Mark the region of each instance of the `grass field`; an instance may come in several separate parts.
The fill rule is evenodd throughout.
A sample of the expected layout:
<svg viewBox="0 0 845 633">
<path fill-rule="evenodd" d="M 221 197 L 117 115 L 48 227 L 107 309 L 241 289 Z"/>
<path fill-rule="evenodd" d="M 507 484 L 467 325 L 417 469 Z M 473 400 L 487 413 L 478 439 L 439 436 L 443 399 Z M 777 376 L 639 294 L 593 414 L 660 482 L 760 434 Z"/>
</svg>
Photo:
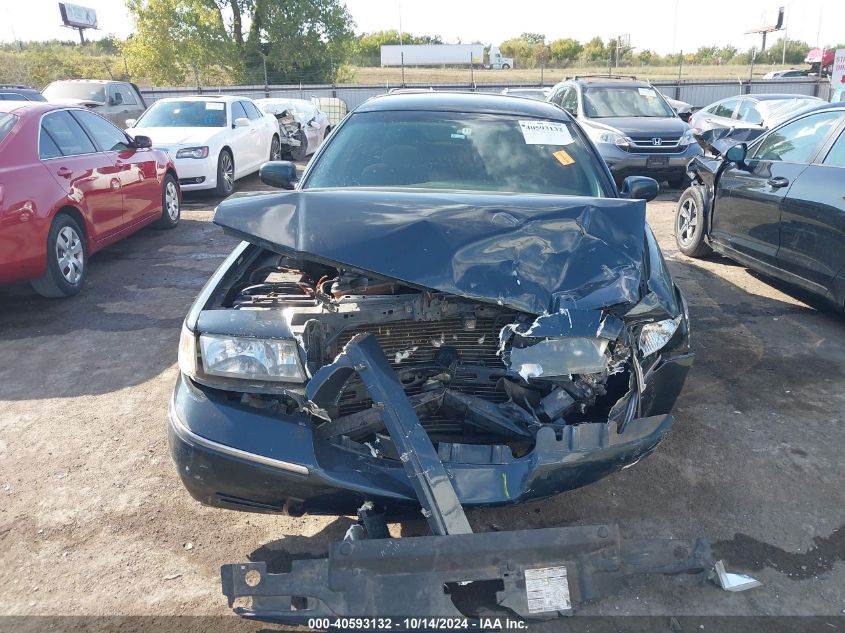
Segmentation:
<svg viewBox="0 0 845 633">
<path fill-rule="evenodd" d="M 567 76 L 578 74 L 607 74 L 607 67 L 574 67 L 562 69 L 543 69 L 476 70 L 449 68 L 410 68 L 406 67 L 404 71 L 404 83 L 468 83 L 473 80 L 478 83 L 538 83 L 542 80 L 544 84 L 551 85 Z M 681 70 L 681 79 L 749 79 L 750 66 L 738 65 L 703 65 L 699 66 L 685 65 Z M 357 67 L 352 69 L 352 76 L 345 83 L 380 84 L 398 85 L 402 83 L 402 68 Z M 614 71 L 620 74 L 631 74 L 643 79 L 654 80 L 678 80 L 678 66 L 646 66 L 619 68 Z M 754 65 L 754 78 L 761 77 L 774 68 L 768 65 Z"/>
</svg>

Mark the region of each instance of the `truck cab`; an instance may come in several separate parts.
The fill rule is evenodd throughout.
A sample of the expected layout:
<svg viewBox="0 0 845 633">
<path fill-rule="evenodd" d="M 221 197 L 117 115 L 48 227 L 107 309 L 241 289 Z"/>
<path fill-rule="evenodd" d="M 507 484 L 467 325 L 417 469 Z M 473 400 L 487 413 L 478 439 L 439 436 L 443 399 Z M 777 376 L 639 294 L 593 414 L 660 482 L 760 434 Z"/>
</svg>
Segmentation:
<svg viewBox="0 0 845 633">
<path fill-rule="evenodd" d="M 503 57 L 499 48 L 497 47 L 491 47 L 489 51 L 489 63 L 487 67 L 491 69 L 509 69 L 513 68 L 513 58 Z"/>
</svg>

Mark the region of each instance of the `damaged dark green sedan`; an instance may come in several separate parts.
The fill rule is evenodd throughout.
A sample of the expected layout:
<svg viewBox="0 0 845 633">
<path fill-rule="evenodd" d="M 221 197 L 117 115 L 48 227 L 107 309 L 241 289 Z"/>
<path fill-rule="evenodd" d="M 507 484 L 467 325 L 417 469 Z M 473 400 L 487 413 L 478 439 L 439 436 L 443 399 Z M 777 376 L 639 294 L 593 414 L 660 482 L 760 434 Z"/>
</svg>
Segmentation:
<svg viewBox="0 0 845 633">
<path fill-rule="evenodd" d="M 553 105 L 532 100 L 476 94 L 395 94 L 368 101 L 343 121 L 297 182 L 292 163 L 267 163 L 261 179 L 288 191 L 237 196 L 219 205 L 213 222 L 243 241 L 208 282 L 185 319 L 179 353 L 180 374 L 169 409 L 169 447 L 185 487 L 204 504 L 247 511 L 362 515 L 361 529 L 341 545 L 364 548 L 385 534 L 380 512 L 423 511 L 435 535 L 469 535 L 463 508 L 521 503 L 582 486 L 636 462 L 653 451 L 673 423 L 670 413 L 690 366 L 689 323 L 684 298 L 671 279 L 645 215 L 645 201 L 658 193 L 653 179 L 631 177 L 619 193 L 603 161 L 575 121 Z M 610 575 L 670 570 L 658 564 L 666 553 L 674 571 L 702 571 L 709 563 L 708 553 L 692 542 L 681 556 L 674 544 L 632 571 L 616 528 L 602 526 L 594 532 L 565 536 L 570 528 L 554 529 L 553 542 L 576 541 L 599 557 L 601 548 L 615 546 L 620 562 Z M 288 622 L 316 613 L 358 612 L 351 598 L 337 607 L 321 588 L 306 589 L 323 572 L 312 570 L 296 578 L 304 604 L 260 584 L 247 615 Z M 254 586 L 244 574 L 260 568 L 226 566 L 223 588 L 231 598 Z M 540 613 L 513 595 L 508 599 L 518 614 Z M 476 560 L 516 544 L 481 545 Z M 571 588 L 573 600 L 592 597 L 590 588 Z M 570 579 L 597 572 L 582 567 L 569 569 Z M 550 611 L 566 612 L 563 602 Z"/>
</svg>

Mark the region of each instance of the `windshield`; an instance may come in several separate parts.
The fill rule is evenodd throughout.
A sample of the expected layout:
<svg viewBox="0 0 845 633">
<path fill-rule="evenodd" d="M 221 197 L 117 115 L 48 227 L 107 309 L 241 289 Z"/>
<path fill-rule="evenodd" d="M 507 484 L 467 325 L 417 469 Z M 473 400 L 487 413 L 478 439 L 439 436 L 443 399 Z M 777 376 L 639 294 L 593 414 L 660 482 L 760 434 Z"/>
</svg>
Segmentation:
<svg viewBox="0 0 845 633">
<path fill-rule="evenodd" d="M 566 122 L 476 113 L 401 111 L 355 113 L 339 130 L 311 170 L 305 187 L 401 187 L 573 195 L 603 197 L 608 195 L 599 173 L 600 167 L 581 136 Z"/>
<path fill-rule="evenodd" d="M 14 127 L 17 121 L 17 116 L 9 113 L 0 113 L 0 145 L 5 138 Z"/>
<path fill-rule="evenodd" d="M 91 101 L 102 103 L 106 102 L 104 85 L 97 83 L 75 82 L 57 82 L 48 86 L 43 92 L 48 101 L 64 99 L 75 99 Z"/>
<path fill-rule="evenodd" d="M 159 101 L 152 105 L 140 118 L 134 127 L 138 128 L 161 127 L 223 127 L 227 126 L 226 103 L 221 101 L 185 100 L 183 101 Z"/>
<path fill-rule="evenodd" d="M 586 116 L 592 118 L 627 117 L 673 117 L 674 113 L 671 109 L 652 87 L 620 86 L 618 87 L 594 87 L 586 88 L 583 94 L 584 108 Z"/>
</svg>

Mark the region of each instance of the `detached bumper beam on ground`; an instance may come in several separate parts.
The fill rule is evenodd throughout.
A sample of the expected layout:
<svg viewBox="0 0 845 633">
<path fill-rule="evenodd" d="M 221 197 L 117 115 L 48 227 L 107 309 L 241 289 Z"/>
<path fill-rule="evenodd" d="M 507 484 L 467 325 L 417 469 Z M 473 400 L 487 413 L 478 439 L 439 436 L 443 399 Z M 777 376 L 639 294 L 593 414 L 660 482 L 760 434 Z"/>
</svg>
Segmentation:
<svg viewBox="0 0 845 633">
<path fill-rule="evenodd" d="M 232 607 L 236 598 L 252 598 L 250 608 L 235 607 L 235 612 L 245 617 L 287 624 L 300 624 L 317 617 L 475 617 L 494 615 L 527 619 L 547 619 L 570 614 L 574 605 L 617 591 L 624 577 L 640 574 L 700 573 L 703 580 L 714 564 L 708 545 L 702 540 L 622 540 L 617 526 L 602 525 L 499 532 L 332 542 L 328 558 L 294 561 L 290 573 L 268 574 L 265 562 L 225 565 L 221 568 L 223 591 Z"/>
</svg>

